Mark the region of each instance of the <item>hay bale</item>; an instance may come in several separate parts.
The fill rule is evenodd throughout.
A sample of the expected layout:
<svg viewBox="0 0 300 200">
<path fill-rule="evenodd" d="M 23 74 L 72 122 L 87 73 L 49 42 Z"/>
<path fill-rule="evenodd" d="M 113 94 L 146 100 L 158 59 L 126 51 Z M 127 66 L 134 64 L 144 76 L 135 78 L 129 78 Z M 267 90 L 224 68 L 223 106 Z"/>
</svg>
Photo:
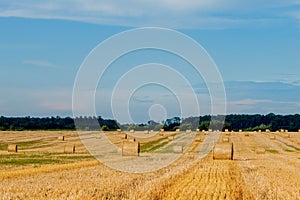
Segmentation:
<svg viewBox="0 0 300 200">
<path fill-rule="evenodd" d="M 180 132 L 180 129 L 176 129 L 176 132 Z"/>
<path fill-rule="evenodd" d="M 132 128 L 130 131 L 130 133 L 134 133 L 135 132 Z"/>
<path fill-rule="evenodd" d="M 183 146 L 179 145 L 175 145 L 177 146 L 173 146 L 173 153 L 183 153 Z"/>
<path fill-rule="evenodd" d="M 241 129 L 239 129 L 239 132 L 243 132 L 243 130 Z"/>
<path fill-rule="evenodd" d="M 204 135 L 208 135 L 208 131 L 207 133 L 205 130 Z"/>
<path fill-rule="evenodd" d="M 126 140 L 130 142 L 135 142 L 137 140 L 135 138 L 131 138 L 131 139 Z"/>
<path fill-rule="evenodd" d="M 75 153 L 75 145 L 65 145 L 64 149 L 64 153 Z"/>
<path fill-rule="evenodd" d="M 223 137 L 222 140 L 224 142 L 229 142 L 230 141 L 229 137 Z"/>
<path fill-rule="evenodd" d="M 196 132 L 200 132 L 200 129 L 196 129 Z"/>
<path fill-rule="evenodd" d="M 285 138 L 290 138 L 290 134 L 287 134 L 287 133 L 282 136 Z"/>
<path fill-rule="evenodd" d="M 203 142 L 204 138 L 204 135 L 196 135 L 195 140 L 195 142 Z"/>
<path fill-rule="evenodd" d="M 18 146 L 14 144 L 10 144 L 9 146 L 8 144 L 8 152 L 14 152 L 14 153 L 18 152 Z"/>
<path fill-rule="evenodd" d="M 160 132 L 164 132 L 164 129 L 160 129 Z"/>
<path fill-rule="evenodd" d="M 174 136 L 169 136 L 168 139 L 168 141 L 173 141 L 174 140 Z"/>
<path fill-rule="evenodd" d="M 227 129 L 225 129 L 225 132 L 229 132 L 229 130 Z"/>
<path fill-rule="evenodd" d="M 297 131 L 300 132 L 300 129 Z"/>
<path fill-rule="evenodd" d="M 269 134 L 270 130 L 268 129 L 267 128 L 265 132 L 268 132 Z"/>
<path fill-rule="evenodd" d="M 265 154 L 266 150 L 264 148 L 260 147 L 258 147 L 257 149 L 256 147 L 255 153 L 258 154 Z"/>
<path fill-rule="evenodd" d="M 245 136 L 249 136 L 249 132 L 245 132 L 244 136 L 245 134 Z"/>
<path fill-rule="evenodd" d="M 288 133 L 290 131 L 286 130 L 285 129 L 285 133 Z"/>
<path fill-rule="evenodd" d="M 127 139 L 127 134 L 121 134 L 120 137 L 120 139 Z"/>
<path fill-rule="evenodd" d="M 280 132 L 284 132 L 285 130 L 284 129 L 280 129 Z"/>
<path fill-rule="evenodd" d="M 150 133 L 153 133 L 155 131 L 151 130 L 150 129 Z"/>
<path fill-rule="evenodd" d="M 65 139 L 65 137 L 63 136 L 59 136 L 58 139 L 60 141 L 64 141 Z"/>
<path fill-rule="evenodd" d="M 124 141 L 122 145 L 122 156 L 139 156 L 140 150 L 140 143 L 136 141 Z"/>
<path fill-rule="evenodd" d="M 215 144 L 213 151 L 213 159 L 216 160 L 232 160 L 233 158 L 233 143 L 219 143 Z"/>
<path fill-rule="evenodd" d="M 212 129 L 208 129 L 208 132 L 212 132 Z"/>
<path fill-rule="evenodd" d="M 159 136 L 164 136 L 164 132 L 159 132 Z"/>
<path fill-rule="evenodd" d="M 260 133 L 263 131 L 259 130 L 257 131 Z"/>
<path fill-rule="evenodd" d="M 276 136 L 275 135 L 271 135 L 269 138 L 271 139 L 269 140 L 275 140 L 276 138 Z"/>
<path fill-rule="evenodd" d="M 117 132 L 121 132 L 122 130 L 121 129 L 117 129 Z"/>
</svg>

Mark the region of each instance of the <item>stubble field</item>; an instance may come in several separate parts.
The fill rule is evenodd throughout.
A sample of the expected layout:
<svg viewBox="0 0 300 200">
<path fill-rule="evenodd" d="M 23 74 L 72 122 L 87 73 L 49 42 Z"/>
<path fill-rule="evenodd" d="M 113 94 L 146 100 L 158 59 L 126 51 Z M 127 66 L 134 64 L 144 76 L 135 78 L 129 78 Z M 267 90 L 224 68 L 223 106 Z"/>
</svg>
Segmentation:
<svg viewBox="0 0 300 200">
<path fill-rule="evenodd" d="M 70 131 L 31 131 L 9 132 L 1 131 L 0 136 L 0 199 L 290 199 L 300 199 L 300 133 L 290 133 L 288 138 L 282 133 L 268 133 L 250 132 L 248 137 L 242 132 L 230 133 L 229 139 L 234 144 L 234 155 L 233 160 L 213 160 L 212 153 L 202 159 L 194 159 L 201 142 L 194 142 L 189 150 L 184 153 L 181 157 L 172 164 L 157 171 L 140 174 L 125 173 L 108 168 L 89 155 L 80 140 L 76 132 Z M 141 152 L 148 152 L 157 151 L 162 146 L 173 141 L 168 141 L 168 137 L 177 133 L 171 132 L 156 136 L 151 139 L 141 139 Z M 117 143 L 122 133 L 114 132 L 108 132 L 107 134 L 111 140 Z M 18 153 L 7 153 L 7 144 L 18 144 Z M 65 145 L 76 145 L 75 153 L 64 153 Z M 267 151 L 262 154 L 255 153 L 258 148 L 263 148 Z M 59 141 L 57 137 L 65 135 L 65 141 Z M 269 139 L 272 134 L 276 136 L 275 140 Z"/>
</svg>

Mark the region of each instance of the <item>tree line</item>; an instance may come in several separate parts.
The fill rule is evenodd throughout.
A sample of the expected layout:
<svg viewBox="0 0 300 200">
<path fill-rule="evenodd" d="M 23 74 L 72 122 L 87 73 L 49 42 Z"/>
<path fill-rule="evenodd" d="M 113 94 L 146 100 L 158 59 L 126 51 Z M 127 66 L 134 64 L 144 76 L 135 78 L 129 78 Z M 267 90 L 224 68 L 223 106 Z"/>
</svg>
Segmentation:
<svg viewBox="0 0 300 200">
<path fill-rule="evenodd" d="M 82 130 L 97 130 L 101 129 L 107 131 L 112 130 L 116 130 L 120 128 L 123 130 L 152 130 L 159 131 L 162 127 L 166 131 L 173 131 L 178 128 L 182 130 L 187 130 L 189 129 L 194 130 L 198 128 L 201 130 L 215 129 L 225 129 L 237 131 L 241 129 L 248 131 L 262 130 L 263 131 L 267 129 L 274 131 L 281 129 L 285 129 L 291 131 L 298 131 L 300 128 L 300 114 L 288 115 L 278 115 L 271 113 L 266 115 L 257 114 L 253 115 L 241 114 L 232 114 L 224 116 L 219 115 L 217 116 L 204 115 L 206 116 L 182 118 L 176 117 L 167 119 L 161 123 L 151 120 L 146 123 L 136 124 L 121 124 L 112 119 L 104 119 L 100 116 L 96 117 L 78 117 L 74 118 L 68 117 L 30 117 L 31 116 L 23 117 L 8 117 L 0 116 L 0 130 L 15 130 L 19 131 L 26 130 L 75 130 L 76 128 Z M 225 116 L 225 121 L 222 120 Z"/>
</svg>

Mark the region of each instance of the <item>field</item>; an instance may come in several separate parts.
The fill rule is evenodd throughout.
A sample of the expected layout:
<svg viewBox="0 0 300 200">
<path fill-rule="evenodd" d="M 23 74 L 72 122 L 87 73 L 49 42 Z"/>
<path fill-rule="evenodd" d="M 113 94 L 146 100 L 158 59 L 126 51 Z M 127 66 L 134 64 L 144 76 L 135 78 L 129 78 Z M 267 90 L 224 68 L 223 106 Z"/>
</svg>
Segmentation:
<svg viewBox="0 0 300 200">
<path fill-rule="evenodd" d="M 157 171 L 140 174 L 127 173 L 114 170 L 102 164 L 89 154 L 81 142 L 76 132 L 70 131 L 29 131 L 9 132 L 1 131 L 0 136 L 0 199 L 141 199 L 255 199 L 300 199 L 300 133 L 290 133 L 288 138 L 281 132 L 271 133 L 249 132 L 249 137 L 242 132 L 234 132 L 227 136 L 234 146 L 234 153 L 233 160 L 213 160 L 211 152 L 204 159 L 194 159 L 197 155 L 202 143 L 194 141 L 178 160 L 168 166 Z M 162 147 L 171 143 L 168 136 L 175 136 L 176 132 L 169 132 L 161 135 L 157 135 L 150 139 L 140 139 L 141 147 L 141 152 L 149 153 L 159 151 Z M 105 133 L 110 140 L 117 144 L 121 141 L 120 137 L 122 133 L 114 132 Z M 18 153 L 7 153 L 7 144 L 18 144 Z M 64 153 L 64 146 L 73 144 L 76 148 L 75 153 Z M 265 153 L 260 154 L 256 153 L 257 148 L 265 148 Z M 64 141 L 57 139 L 62 135 L 66 136 Z M 220 142 L 225 134 L 223 133 L 220 138 Z M 270 139 L 274 134 L 276 139 Z"/>
</svg>

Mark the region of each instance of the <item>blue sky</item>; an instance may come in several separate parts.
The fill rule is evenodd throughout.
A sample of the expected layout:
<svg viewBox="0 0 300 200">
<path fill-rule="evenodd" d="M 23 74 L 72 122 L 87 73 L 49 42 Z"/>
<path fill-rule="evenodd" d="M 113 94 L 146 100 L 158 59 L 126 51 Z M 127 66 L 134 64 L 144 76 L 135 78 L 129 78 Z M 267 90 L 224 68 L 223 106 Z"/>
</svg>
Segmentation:
<svg viewBox="0 0 300 200">
<path fill-rule="evenodd" d="M 72 91 L 75 78 L 82 62 L 92 49 L 101 42 L 113 35 L 128 29 L 151 26 L 169 28 L 182 32 L 201 44 L 206 50 L 215 62 L 223 78 L 227 97 L 227 113 L 260 113 L 265 114 L 271 112 L 282 114 L 300 113 L 300 1 L 296 0 L 240 1 L 235 0 L 223 1 L 219 0 L 205 1 L 192 0 L 182 1 L 177 0 L 145 1 L 79 1 L 56 0 L 52 1 L 27 1 L 1 0 L 0 8 L 0 115 L 9 116 L 72 116 Z M 210 104 L 207 89 L 202 79 L 195 77 L 193 72 L 186 63 L 166 54 L 159 52 L 143 51 L 119 60 L 107 72 L 106 78 L 99 85 L 96 96 L 96 106 L 97 114 L 107 118 L 113 118 L 109 97 L 115 85 L 125 71 L 139 64 L 154 62 L 165 64 L 175 67 L 182 66 L 180 73 L 189 80 L 201 103 L 200 114 L 210 114 Z M 164 116 L 171 117 L 180 112 L 177 100 L 168 89 L 154 85 L 149 85 L 139 89 L 131 96 L 129 109 L 134 120 L 141 122 L 147 121 L 150 115 L 157 120 L 163 120 Z"/>
</svg>

